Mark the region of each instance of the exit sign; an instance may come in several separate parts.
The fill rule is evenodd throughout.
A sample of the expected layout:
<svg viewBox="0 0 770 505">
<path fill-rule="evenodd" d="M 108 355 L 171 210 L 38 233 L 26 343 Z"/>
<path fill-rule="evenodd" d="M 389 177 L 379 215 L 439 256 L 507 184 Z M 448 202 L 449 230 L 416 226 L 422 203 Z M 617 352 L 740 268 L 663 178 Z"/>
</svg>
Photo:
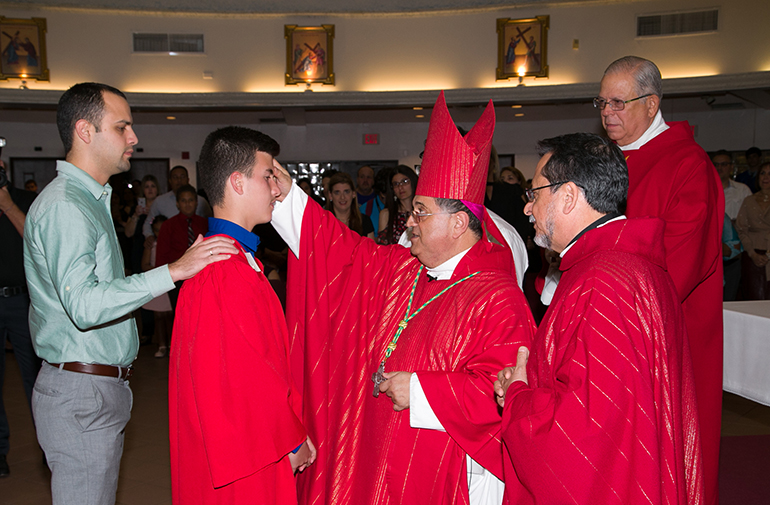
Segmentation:
<svg viewBox="0 0 770 505">
<path fill-rule="evenodd" d="M 377 134 L 364 134 L 364 136 L 363 141 L 364 145 L 375 145 L 379 144 L 379 135 Z"/>
</svg>

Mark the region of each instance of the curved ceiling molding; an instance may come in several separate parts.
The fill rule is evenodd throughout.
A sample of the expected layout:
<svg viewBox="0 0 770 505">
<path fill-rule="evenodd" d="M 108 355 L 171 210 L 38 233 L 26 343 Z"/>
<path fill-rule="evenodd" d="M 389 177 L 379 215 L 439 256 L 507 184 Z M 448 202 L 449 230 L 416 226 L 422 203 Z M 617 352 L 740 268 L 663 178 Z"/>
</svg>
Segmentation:
<svg viewBox="0 0 770 505">
<path fill-rule="evenodd" d="M 250 0 L 183 0 L 176 2 L 165 2 L 161 0 L 135 0 L 128 6 L 124 0 L 4 0 L 0 4 L 20 9 L 39 8 L 52 8 L 127 11 L 216 14 L 289 14 L 293 15 L 330 14 L 376 14 L 457 11 L 553 4 L 554 0 L 389 0 L 384 2 L 380 0 L 326 0 L 322 3 L 315 0 L 264 0 L 257 2 Z M 588 3 L 596 0 L 571 0 L 566 3 Z"/>
</svg>

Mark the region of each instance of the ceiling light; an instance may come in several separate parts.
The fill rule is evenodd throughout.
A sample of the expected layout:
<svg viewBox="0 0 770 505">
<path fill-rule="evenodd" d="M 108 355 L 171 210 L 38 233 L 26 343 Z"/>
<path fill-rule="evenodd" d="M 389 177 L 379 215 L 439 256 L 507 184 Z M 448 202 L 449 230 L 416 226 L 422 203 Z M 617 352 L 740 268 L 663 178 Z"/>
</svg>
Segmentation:
<svg viewBox="0 0 770 505">
<path fill-rule="evenodd" d="M 176 117 L 174 116 L 167 116 L 166 119 L 171 121 L 176 120 Z"/>
</svg>

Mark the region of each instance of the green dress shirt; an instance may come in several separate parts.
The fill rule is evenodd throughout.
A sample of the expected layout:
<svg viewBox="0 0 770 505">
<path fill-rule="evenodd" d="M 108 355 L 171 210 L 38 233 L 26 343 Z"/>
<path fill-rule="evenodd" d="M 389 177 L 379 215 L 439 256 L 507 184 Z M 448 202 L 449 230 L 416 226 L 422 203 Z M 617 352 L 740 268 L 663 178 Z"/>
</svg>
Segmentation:
<svg viewBox="0 0 770 505">
<path fill-rule="evenodd" d="M 31 301 L 29 319 L 33 344 L 37 355 L 51 363 L 77 362 L 127 366 L 136 358 L 139 344 L 137 328 L 130 312 L 174 287 L 167 265 L 146 272 L 125 277 L 124 263 L 110 211 L 111 189 L 109 184 L 102 186 L 84 171 L 65 161 L 57 161 L 57 176 L 38 196 L 26 217 L 24 233 L 24 262 Z"/>
</svg>

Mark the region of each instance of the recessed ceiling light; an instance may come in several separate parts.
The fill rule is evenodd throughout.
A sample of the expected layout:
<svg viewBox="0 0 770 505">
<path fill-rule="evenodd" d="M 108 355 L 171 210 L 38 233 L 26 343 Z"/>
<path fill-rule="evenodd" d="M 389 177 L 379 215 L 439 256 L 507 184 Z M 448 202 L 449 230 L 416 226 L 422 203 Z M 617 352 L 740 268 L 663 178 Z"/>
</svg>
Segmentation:
<svg viewBox="0 0 770 505">
<path fill-rule="evenodd" d="M 523 117 L 524 115 L 524 113 L 519 113 L 515 114 L 515 117 Z"/>
<path fill-rule="evenodd" d="M 423 107 L 413 107 L 413 110 L 423 110 Z"/>
<path fill-rule="evenodd" d="M 522 107 L 522 105 L 512 105 L 511 107 L 515 109 L 523 108 Z"/>
<path fill-rule="evenodd" d="M 425 116 L 421 114 L 419 114 L 414 117 L 418 118 L 424 118 Z"/>
<path fill-rule="evenodd" d="M 174 116 L 167 116 L 166 119 L 168 120 L 172 120 L 170 121 L 176 120 L 176 117 Z"/>
</svg>

